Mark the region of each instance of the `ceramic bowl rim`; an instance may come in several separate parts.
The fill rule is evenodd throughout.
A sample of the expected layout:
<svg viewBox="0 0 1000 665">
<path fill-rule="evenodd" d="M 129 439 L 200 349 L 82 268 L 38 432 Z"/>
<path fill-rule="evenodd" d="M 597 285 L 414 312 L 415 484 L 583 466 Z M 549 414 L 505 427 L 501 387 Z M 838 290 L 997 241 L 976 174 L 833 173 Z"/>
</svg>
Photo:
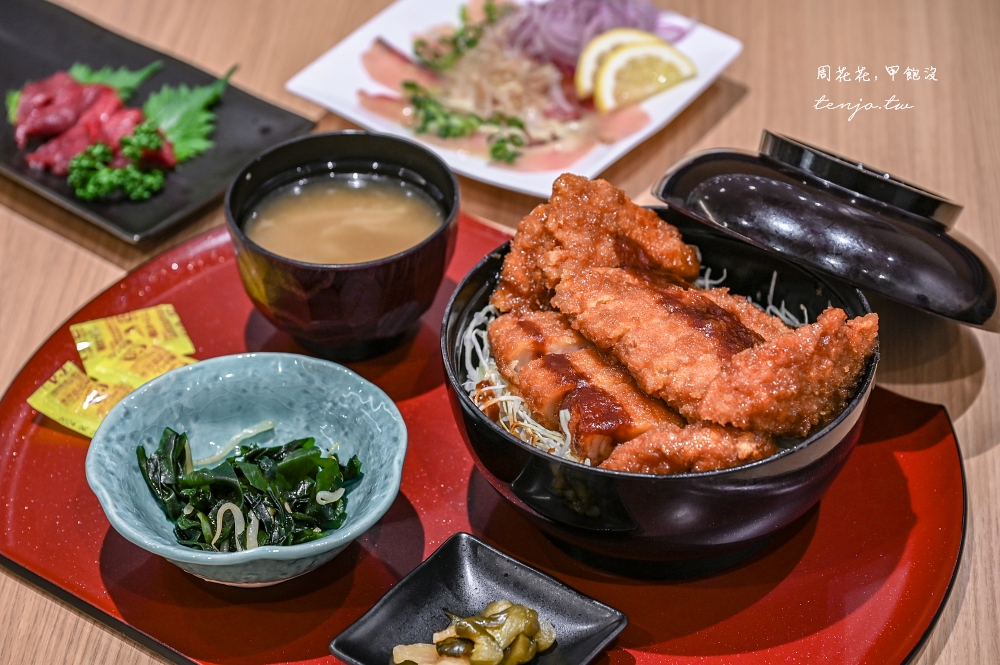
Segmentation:
<svg viewBox="0 0 1000 665">
<path fill-rule="evenodd" d="M 123 537 L 139 547 L 170 560 L 203 566 L 234 566 L 260 560 L 291 561 L 319 555 L 348 544 L 373 526 L 388 511 L 398 494 L 408 439 L 405 424 L 395 404 L 382 390 L 353 371 L 334 362 L 292 353 L 261 352 L 236 354 L 216 357 L 170 371 L 144 384 L 112 408 L 92 439 L 85 463 L 86 478 L 112 527 Z M 366 509 L 350 527 L 337 530 L 321 538 L 301 544 L 282 546 L 265 546 L 237 552 L 206 552 L 151 538 L 134 526 L 119 511 L 103 479 L 106 473 L 98 464 L 96 451 L 101 449 L 107 432 L 118 424 L 128 408 L 131 396 L 141 397 L 194 372 L 212 373 L 213 368 L 234 363 L 253 363 L 280 358 L 321 368 L 358 380 L 384 399 L 385 411 L 398 429 L 400 445 L 387 463 L 390 467 L 389 480 L 390 491 L 373 497 Z"/>
<path fill-rule="evenodd" d="M 460 213 L 460 190 L 457 178 L 453 170 L 435 153 L 414 141 L 393 135 L 352 129 L 309 134 L 291 138 L 258 154 L 242 167 L 227 189 L 224 197 L 223 210 L 230 233 L 238 237 L 241 242 L 269 259 L 284 262 L 298 269 L 347 271 L 368 269 L 386 265 L 406 256 L 416 253 L 434 241 L 451 227 Z M 296 144 L 328 139 L 342 136 L 368 136 L 376 139 L 399 143 L 433 158 L 448 176 L 454 191 L 450 214 L 443 215 L 440 227 L 422 241 L 394 254 L 364 262 L 339 264 L 333 263 L 311 263 L 276 254 L 250 239 L 236 218 L 232 209 L 232 194 L 237 184 L 246 177 L 248 170 L 256 164 L 277 152 Z"/>
<path fill-rule="evenodd" d="M 707 479 L 742 473 L 763 467 L 801 451 L 828 435 L 859 407 L 863 407 L 873 385 L 880 353 L 878 341 L 872 354 L 866 362 L 861 379 L 855 389 L 854 395 L 837 416 L 819 430 L 794 445 L 768 457 L 747 464 L 711 471 L 668 474 L 651 474 L 613 470 L 587 465 L 547 453 L 512 435 L 488 418 L 471 399 L 462 386 L 452 361 L 452 350 L 447 344 L 448 326 L 457 298 L 466 287 L 472 275 L 481 270 L 488 261 L 493 260 L 497 252 L 508 252 L 511 239 L 492 250 L 471 268 L 456 286 L 445 308 L 441 328 L 441 350 L 448 385 L 462 403 L 464 410 L 473 413 L 494 435 L 498 435 L 526 451 L 547 461 L 557 461 L 578 469 L 612 478 L 627 479 L 643 479 L 650 482 L 678 483 L 696 479 Z M 831 284 L 829 280 L 798 264 L 789 264 L 820 283 Z M 866 314 L 873 311 L 863 293 L 852 285 L 842 286 L 855 291 Z M 780 261 L 786 261 L 780 257 L 773 257 Z M 736 241 L 725 236 L 725 240 Z"/>
</svg>

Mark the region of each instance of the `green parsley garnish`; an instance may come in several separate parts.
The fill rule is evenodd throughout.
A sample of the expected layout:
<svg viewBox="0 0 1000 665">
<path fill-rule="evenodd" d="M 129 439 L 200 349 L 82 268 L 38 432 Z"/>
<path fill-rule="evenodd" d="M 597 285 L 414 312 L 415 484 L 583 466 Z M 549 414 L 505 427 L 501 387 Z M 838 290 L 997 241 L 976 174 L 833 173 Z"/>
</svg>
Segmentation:
<svg viewBox="0 0 1000 665">
<path fill-rule="evenodd" d="M 90 146 L 69 161 L 68 183 L 78 198 L 89 201 L 108 197 L 120 191 L 133 200 L 146 200 L 163 187 L 165 177 L 163 171 L 158 169 L 146 171 L 139 169 L 133 162 L 119 168 L 113 168 L 109 166 L 114 156 L 111 148 L 101 141 Z M 146 140 L 142 134 L 137 137 L 122 137 L 123 155 L 125 150 L 141 155 L 141 146 Z M 134 141 L 128 148 L 124 148 L 130 139 Z"/>
</svg>

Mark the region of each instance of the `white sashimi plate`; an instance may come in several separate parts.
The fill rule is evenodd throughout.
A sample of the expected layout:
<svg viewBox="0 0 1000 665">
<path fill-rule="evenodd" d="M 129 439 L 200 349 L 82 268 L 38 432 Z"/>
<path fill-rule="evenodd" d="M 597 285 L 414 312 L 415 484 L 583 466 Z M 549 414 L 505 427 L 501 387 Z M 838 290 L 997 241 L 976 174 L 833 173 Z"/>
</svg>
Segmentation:
<svg viewBox="0 0 1000 665">
<path fill-rule="evenodd" d="M 368 129 L 415 140 L 437 153 L 456 172 L 481 181 L 512 190 L 545 198 L 550 195 L 552 182 L 561 172 L 568 171 L 591 178 L 595 177 L 634 147 L 666 125 L 704 91 L 741 52 L 742 44 L 737 39 L 698 23 L 674 45 L 692 60 L 698 69 L 695 77 L 641 103 L 652 120 L 639 131 L 611 144 L 599 144 L 566 169 L 527 172 L 492 164 L 486 158 L 465 154 L 423 141 L 421 136 L 362 107 L 358 100 L 358 90 L 370 93 L 396 93 L 371 78 L 362 66 L 361 55 L 380 37 L 404 53 L 411 54 L 414 35 L 446 23 L 458 24 L 459 8 L 469 0 L 400 0 L 388 7 L 296 75 L 285 85 L 289 91 L 324 106 L 335 113 Z M 671 21 L 688 20 L 672 14 Z"/>
</svg>

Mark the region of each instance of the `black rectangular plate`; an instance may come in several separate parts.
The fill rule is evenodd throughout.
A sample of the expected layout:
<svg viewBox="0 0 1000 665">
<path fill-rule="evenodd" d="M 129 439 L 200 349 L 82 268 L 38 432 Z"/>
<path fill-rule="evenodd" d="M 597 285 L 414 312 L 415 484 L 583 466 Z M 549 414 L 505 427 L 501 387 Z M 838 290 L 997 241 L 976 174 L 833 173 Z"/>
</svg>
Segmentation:
<svg viewBox="0 0 1000 665">
<path fill-rule="evenodd" d="M 213 134 L 214 147 L 168 172 L 164 189 L 147 201 L 83 202 L 74 196 L 64 178 L 29 168 L 25 160 L 26 152 L 16 148 L 13 125 L 0 119 L 0 172 L 129 243 L 138 243 L 163 232 L 216 201 L 242 166 L 258 153 L 285 140 L 306 133 L 314 126 L 312 122 L 230 86 L 214 109 L 218 119 Z M 106 66 L 138 69 L 160 59 L 164 66 L 140 87 L 125 105 L 140 107 L 149 95 L 167 84 L 206 85 L 216 78 L 190 65 L 112 33 L 71 12 L 40 0 L 0 0 L 0 95 L 23 86 L 28 81 L 42 79 L 79 61 L 96 69 Z"/>
<path fill-rule="evenodd" d="M 353 665 L 386 665 L 392 662 L 391 654 L 394 646 L 402 644 L 429 643 L 433 633 L 449 626 L 444 609 L 463 616 L 477 615 L 491 601 L 505 599 L 531 607 L 554 625 L 557 638 L 554 646 L 537 657 L 532 665 L 584 665 L 599 655 L 628 623 L 624 614 L 568 587 L 551 577 L 493 548 L 467 533 L 458 533 L 450 538 L 425 561 L 388 591 L 373 608 L 333 640 L 329 648 L 335 656 Z"/>
</svg>

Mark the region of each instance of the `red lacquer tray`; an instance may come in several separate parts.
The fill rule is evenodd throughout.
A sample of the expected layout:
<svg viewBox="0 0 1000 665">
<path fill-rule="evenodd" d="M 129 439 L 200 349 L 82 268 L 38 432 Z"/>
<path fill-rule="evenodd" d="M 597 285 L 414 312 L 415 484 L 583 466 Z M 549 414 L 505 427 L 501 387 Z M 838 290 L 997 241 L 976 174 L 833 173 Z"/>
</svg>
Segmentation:
<svg viewBox="0 0 1000 665">
<path fill-rule="evenodd" d="M 246 351 L 302 351 L 254 311 L 240 284 L 227 232 L 223 228 L 194 239 L 149 262 L 93 300 L 61 327 L 25 366 L 0 403 L 0 563 L 175 662 L 259 665 L 282 662 L 337 663 L 327 650 L 329 640 L 369 609 L 386 591 L 456 531 L 470 531 L 503 550 L 627 614 L 630 623 L 601 663 L 902 663 L 917 651 L 949 592 L 963 543 L 965 506 L 961 460 L 949 420 L 942 407 L 915 402 L 876 388 L 860 444 L 820 505 L 734 570 L 693 581 L 639 581 L 597 571 L 567 556 L 501 499 L 474 469 L 447 403 L 438 337 L 443 308 L 456 283 L 485 254 L 508 238 L 501 232 L 466 218 L 461 221 L 457 251 L 434 305 L 413 343 L 384 357 L 350 366 L 385 390 L 397 403 L 409 429 L 410 443 L 399 496 L 384 519 L 329 564 L 304 577 L 267 589 L 237 589 L 203 582 L 125 541 L 109 526 L 83 475 L 88 440 L 37 414 L 24 400 L 65 361 L 78 359 L 67 325 L 159 303 L 173 303 L 203 358 Z"/>
</svg>

